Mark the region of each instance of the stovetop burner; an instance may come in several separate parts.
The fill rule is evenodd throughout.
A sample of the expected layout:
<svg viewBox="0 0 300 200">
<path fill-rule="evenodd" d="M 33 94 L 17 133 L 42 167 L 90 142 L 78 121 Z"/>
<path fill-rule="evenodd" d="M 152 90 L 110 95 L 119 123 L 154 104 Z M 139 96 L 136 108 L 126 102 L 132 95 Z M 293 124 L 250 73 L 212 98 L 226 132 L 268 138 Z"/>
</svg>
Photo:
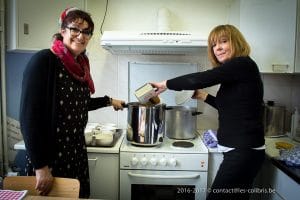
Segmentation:
<svg viewBox="0 0 300 200">
<path fill-rule="evenodd" d="M 172 143 L 172 146 L 176 147 L 189 148 L 193 147 L 195 145 L 191 142 L 187 141 L 176 141 Z"/>
<path fill-rule="evenodd" d="M 185 153 L 208 153 L 208 150 L 203 142 L 200 137 L 197 137 L 191 140 L 177 140 L 171 139 L 167 137 L 164 138 L 162 143 L 158 145 L 154 146 L 139 146 L 132 144 L 132 141 L 128 141 L 125 136 L 125 138 L 120 148 L 120 152 L 124 152 L 145 153 L 173 153 L 171 154 L 178 153 L 182 154 Z"/>
</svg>

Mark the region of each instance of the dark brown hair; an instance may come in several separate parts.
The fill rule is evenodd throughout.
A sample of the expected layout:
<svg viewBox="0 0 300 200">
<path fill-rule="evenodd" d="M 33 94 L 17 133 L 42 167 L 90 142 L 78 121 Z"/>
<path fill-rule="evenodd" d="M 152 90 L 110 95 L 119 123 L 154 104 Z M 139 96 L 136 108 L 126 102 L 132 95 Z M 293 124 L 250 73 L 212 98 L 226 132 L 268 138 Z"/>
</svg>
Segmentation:
<svg viewBox="0 0 300 200">
<path fill-rule="evenodd" d="M 61 25 L 61 29 L 62 29 L 66 28 L 69 24 L 73 22 L 77 19 L 82 19 L 82 20 L 87 22 L 88 24 L 88 28 L 93 34 L 94 28 L 94 23 L 92 19 L 90 14 L 84 11 L 78 9 L 76 10 L 72 10 L 68 12 L 66 16 L 62 21 Z M 60 33 L 55 33 L 57 34 L 54 34 L 53 38 L 56 39 L 62 40 L 63 39 Z"/>
</svg>

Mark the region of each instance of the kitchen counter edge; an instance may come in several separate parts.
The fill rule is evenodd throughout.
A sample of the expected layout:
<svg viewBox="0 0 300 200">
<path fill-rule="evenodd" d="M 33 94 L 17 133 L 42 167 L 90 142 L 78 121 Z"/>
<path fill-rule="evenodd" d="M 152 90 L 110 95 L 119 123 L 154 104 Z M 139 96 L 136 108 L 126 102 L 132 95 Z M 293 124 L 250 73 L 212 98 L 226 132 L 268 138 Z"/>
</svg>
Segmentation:
<svg viewBox="0 0 300 200">
<path fill-rule="evenodd" d="M 272 164 L 283 172 L 292 179 L 299 184 L 300 184 L 300 168 L 293 167 L 289 166 L 287 166 L 284 162 L 277 159 L 279 156 L 279 149 L 276 148 L 276 142 L 286 142 L 295 145 L 300 145 L 300 143 L 293 140 L 289 137 L 287 136 L 284 136 L 280 137 L 265 137 L 265 144 L 266 148 L 265 151 L 266 155 L 266 159 L 269 159 Z M 213 148 L 207 147 L 208 150 L 210 154 L 213 153 L 222 154 L 222 152 L 218 152 L 218 148 Z M 198 134 L 199 134 L 202 140 L 203 140 L 203 135 L 204 131 L 202 130 L 198 130 Z"/>
<path fill-rule="evenodd" d="M 286 165 L 283 161 L 279 160 L 278 159 L 280 150 L 276 148 L 276 142 L 286 142 L 295 145 L 300 145 L 300 143 L 293 140 L 287 136 L 282 136 L 284 137 L 265 137 L 266 153 L 266 159 L 270 159 L 271 163 L 286 174 L 288 176 L 292 179 L 299 184 L 300 184 L 300 168 L 290 166 Z"/>
<path fill-rule="evenodd" d="M 87 152 L 90 153 L 119 153 L 120 147 L 125 135 L 126 134 L 122 134 L 116 143 L 113 147 L 87 147 Z M 25 150 L 25 144 L 23 140 L 20 141 L 14 145 L 14 149 L 17 150 Z"/>
</svg>

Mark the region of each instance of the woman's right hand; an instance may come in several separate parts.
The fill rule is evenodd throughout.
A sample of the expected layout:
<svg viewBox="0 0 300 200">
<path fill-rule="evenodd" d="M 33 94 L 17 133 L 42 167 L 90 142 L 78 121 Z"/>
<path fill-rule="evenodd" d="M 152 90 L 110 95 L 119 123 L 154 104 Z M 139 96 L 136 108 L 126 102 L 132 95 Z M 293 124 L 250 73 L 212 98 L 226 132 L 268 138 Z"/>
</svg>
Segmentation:
<svg viewBox="0 0 300 200">
<path fill-rule="evenodd" d="M 163 92 L 167 90 L 166 81 L 167 83 L 166 79 L 165 81 L 159 82 L 153 82 L 149 84 L 153 85 L 151 86 L 157 89 L 155 92 L 156 92 L 156 95 L 158 95 Z"/>
<path fill-rule="evenodd" d="M 45 166 L 45 167 L 38 169 L 35 170 L 36 176 L 36 185 L 35 189 L 39 192 L 40 195 L 47 195 L 51 190 L 53 183 L 54 178 L 53 177 L 51 171 L 48 166 Z"/>
<path fill-rule="evenodd" d="M 111 99 L 112 102 L 111 103 L 115 111 L 122 110 L 123 110 L 123 107 L 125 103 L 125 101 L 116 99 Z"/>
</svg>

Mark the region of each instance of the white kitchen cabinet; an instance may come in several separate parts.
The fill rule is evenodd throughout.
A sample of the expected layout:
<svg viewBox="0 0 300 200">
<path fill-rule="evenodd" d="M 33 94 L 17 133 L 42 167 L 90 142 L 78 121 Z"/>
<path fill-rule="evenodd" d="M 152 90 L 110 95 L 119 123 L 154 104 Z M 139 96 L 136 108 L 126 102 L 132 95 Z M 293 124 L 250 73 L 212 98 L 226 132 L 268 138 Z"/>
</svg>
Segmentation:
<svg viewBox="0 0 300 200">
<path fill-rule="evenodd" d="M 88 153 L 89 165 L 89 173 L 90 177 L 91 193 L 90 198 L 95 199 L 101 199 L 118 200 L 119 192 L 119 153 Z"/>
<path fill-rule="evenodd" d="M 214 180 L 220 165 L 222 163 L 223 159 L 223 153 L 219 152 L 209 152 L 208 171 L 208 176 L 207 187 L 210 188 Z"/>
<path fill-rule="evenodd" d="M 254 187 L 267 190 L 265 192 L 255 193 L 255 198 L 252 199 L 276 200 L 290 200 L 299 199 L 300 193 L 300 185 L 281 170 L 272 164 L 270 158 L 266 157 L 265 161 L 258 175 L 258 180 Z"/>
<path fill-rule="evenodd" d="M 0 0 L 0 31 L 1 33 L 4 29 L 3 25 L 4 21 L 4 1 L 2 0 Z"/>
<path fill-rule="evenodd" d="M 44 0 L 6 0 L 7 9 L 7 51 L 35 51 L 46 48 L 50 47 L 52 36 L 59 31 L 59 25 L 58 23 L 61 12 L 66 8 L 75 6 L 81 9 L 85 9 L 85 0 L 58 0 L 54 1 Z"/>
<path fill-rule="evenodd" d="M 295 60 L 298 56 L 295 52 L 296 48 L 297 16 L 297 0 L 240 0 L 240 29 L 251 46 L 251 56 L 257 63 L 261 73 L 290 73 L 299 72 L 300 68 L 299 65 L 295 67 Z"/>
<path fill-rule="evenodd" d="M 297 15 L 297 30 L 296 43 L 296 47 L 295 58 L 296 56 L 295 63 L 295 71 L 296 73 L 300 73 L 300 55 L 299 57 L 300 53 L 300 1 L 298 0 L 298 2 L 297 7 L 298 5 L 297 12 L 298 10 Z"/>
</svg>

